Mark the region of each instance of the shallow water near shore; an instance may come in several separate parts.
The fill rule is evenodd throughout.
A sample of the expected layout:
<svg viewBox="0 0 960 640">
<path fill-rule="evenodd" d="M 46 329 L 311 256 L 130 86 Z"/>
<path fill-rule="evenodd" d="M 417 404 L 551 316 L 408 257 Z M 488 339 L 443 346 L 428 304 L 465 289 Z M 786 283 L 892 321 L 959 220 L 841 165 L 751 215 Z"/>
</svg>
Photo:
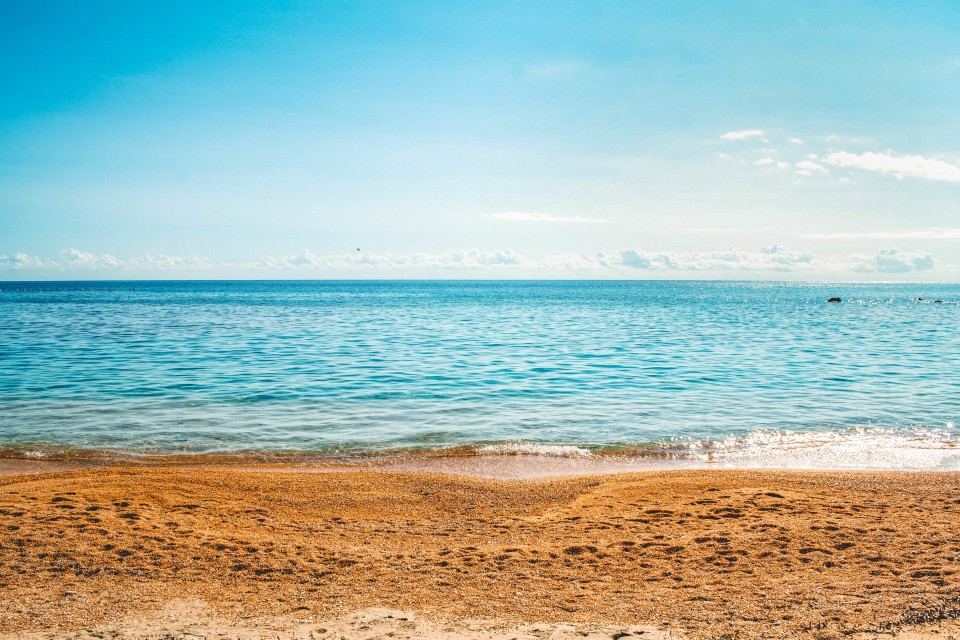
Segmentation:
<svg viewBox="0 0 960 640">
<path fill-rule="evenodd" d="M 565 459 L 561 466 L 597 466 L 619 457 L 633 464 L 792 468 L 949 470 L 960 468 L 960 284 L 839 284 L 716 282 L 283 282 L 124 282 L 0 283 L 0 448 L 22 457 L 73 459 L 110 455 L 133 459 L 168 455 L 301 456 L 433 456 L 452 447 L 493 456 Z"/>
</svg>

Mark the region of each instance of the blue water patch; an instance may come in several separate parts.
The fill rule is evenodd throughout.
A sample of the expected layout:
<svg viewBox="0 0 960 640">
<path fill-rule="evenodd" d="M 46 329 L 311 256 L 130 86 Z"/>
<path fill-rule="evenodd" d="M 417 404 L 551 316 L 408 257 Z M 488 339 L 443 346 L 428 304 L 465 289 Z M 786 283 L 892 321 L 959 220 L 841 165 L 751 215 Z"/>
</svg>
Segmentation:
<svg viewBox="0 0 960 640">
<path fill-rule="evenodd" d="M 890 442 L 935 441 L 950 449 L 960 438 L 960 284 L 815 284 L 740 282 L 448 282 L 405 281 L 151 282 L 0 283 L 0 448 L 60 447 L 150 452 L 287 451 L 368 451 L 402 447 L 485 446 L 498 443 L 568 444 L 594 449 L 639 448 L 720 452 L 789 441 L 790 434 L 890 434 Z"/>
</svg>

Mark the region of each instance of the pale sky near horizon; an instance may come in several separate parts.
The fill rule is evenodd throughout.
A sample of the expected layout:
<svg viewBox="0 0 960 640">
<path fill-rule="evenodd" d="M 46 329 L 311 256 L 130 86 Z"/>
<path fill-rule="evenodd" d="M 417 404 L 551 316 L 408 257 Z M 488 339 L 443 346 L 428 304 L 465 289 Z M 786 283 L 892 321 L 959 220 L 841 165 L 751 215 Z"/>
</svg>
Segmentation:
<svg viewBox="0 0 960 640">
<path fill-rule="evenodd" d="M 960 281 L 960 5 L 955 2 L 527 2 L 88 2 L 0 1 L 0 279 L 215 278 L 718 278 Z"/>
</svg>

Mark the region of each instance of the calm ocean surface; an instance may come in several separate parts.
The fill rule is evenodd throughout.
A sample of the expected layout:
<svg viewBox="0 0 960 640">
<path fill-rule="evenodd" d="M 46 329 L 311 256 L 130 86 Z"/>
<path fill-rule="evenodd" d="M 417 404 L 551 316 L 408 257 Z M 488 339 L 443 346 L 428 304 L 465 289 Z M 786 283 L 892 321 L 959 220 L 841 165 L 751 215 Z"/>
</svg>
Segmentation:
<svg viewBox="0 0 960 640">
<path fill-rule="evenodd" d="M 692 282 L 528 282 L 232 281 L 228 282 L 124 282 L 0 283 L 0 446 L 31 457 L 103 449 L 134 454 L 276 451 L 347 453 L 464 445 L 494 452 L 535 451 L 553 455 L 590 456 L 603 449 L 748 467 L 960 469 L 960 284 L 823 284 Z"/>
</svg>

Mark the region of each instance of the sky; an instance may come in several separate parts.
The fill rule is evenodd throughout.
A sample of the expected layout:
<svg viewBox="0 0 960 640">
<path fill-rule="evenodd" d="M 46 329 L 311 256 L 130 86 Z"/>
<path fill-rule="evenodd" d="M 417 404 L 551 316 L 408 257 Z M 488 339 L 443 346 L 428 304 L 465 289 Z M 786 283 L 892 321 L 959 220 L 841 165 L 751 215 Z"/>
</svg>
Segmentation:
<svg viewBox="0 0 960 640">
<path fill-rule="evenodd" d="M 541 2 L 270 2 L 0 1 L 0 280 L 246 278 L 574 278 L 960 281 L 960 5 L 956 2 Z"/>
</svg>

